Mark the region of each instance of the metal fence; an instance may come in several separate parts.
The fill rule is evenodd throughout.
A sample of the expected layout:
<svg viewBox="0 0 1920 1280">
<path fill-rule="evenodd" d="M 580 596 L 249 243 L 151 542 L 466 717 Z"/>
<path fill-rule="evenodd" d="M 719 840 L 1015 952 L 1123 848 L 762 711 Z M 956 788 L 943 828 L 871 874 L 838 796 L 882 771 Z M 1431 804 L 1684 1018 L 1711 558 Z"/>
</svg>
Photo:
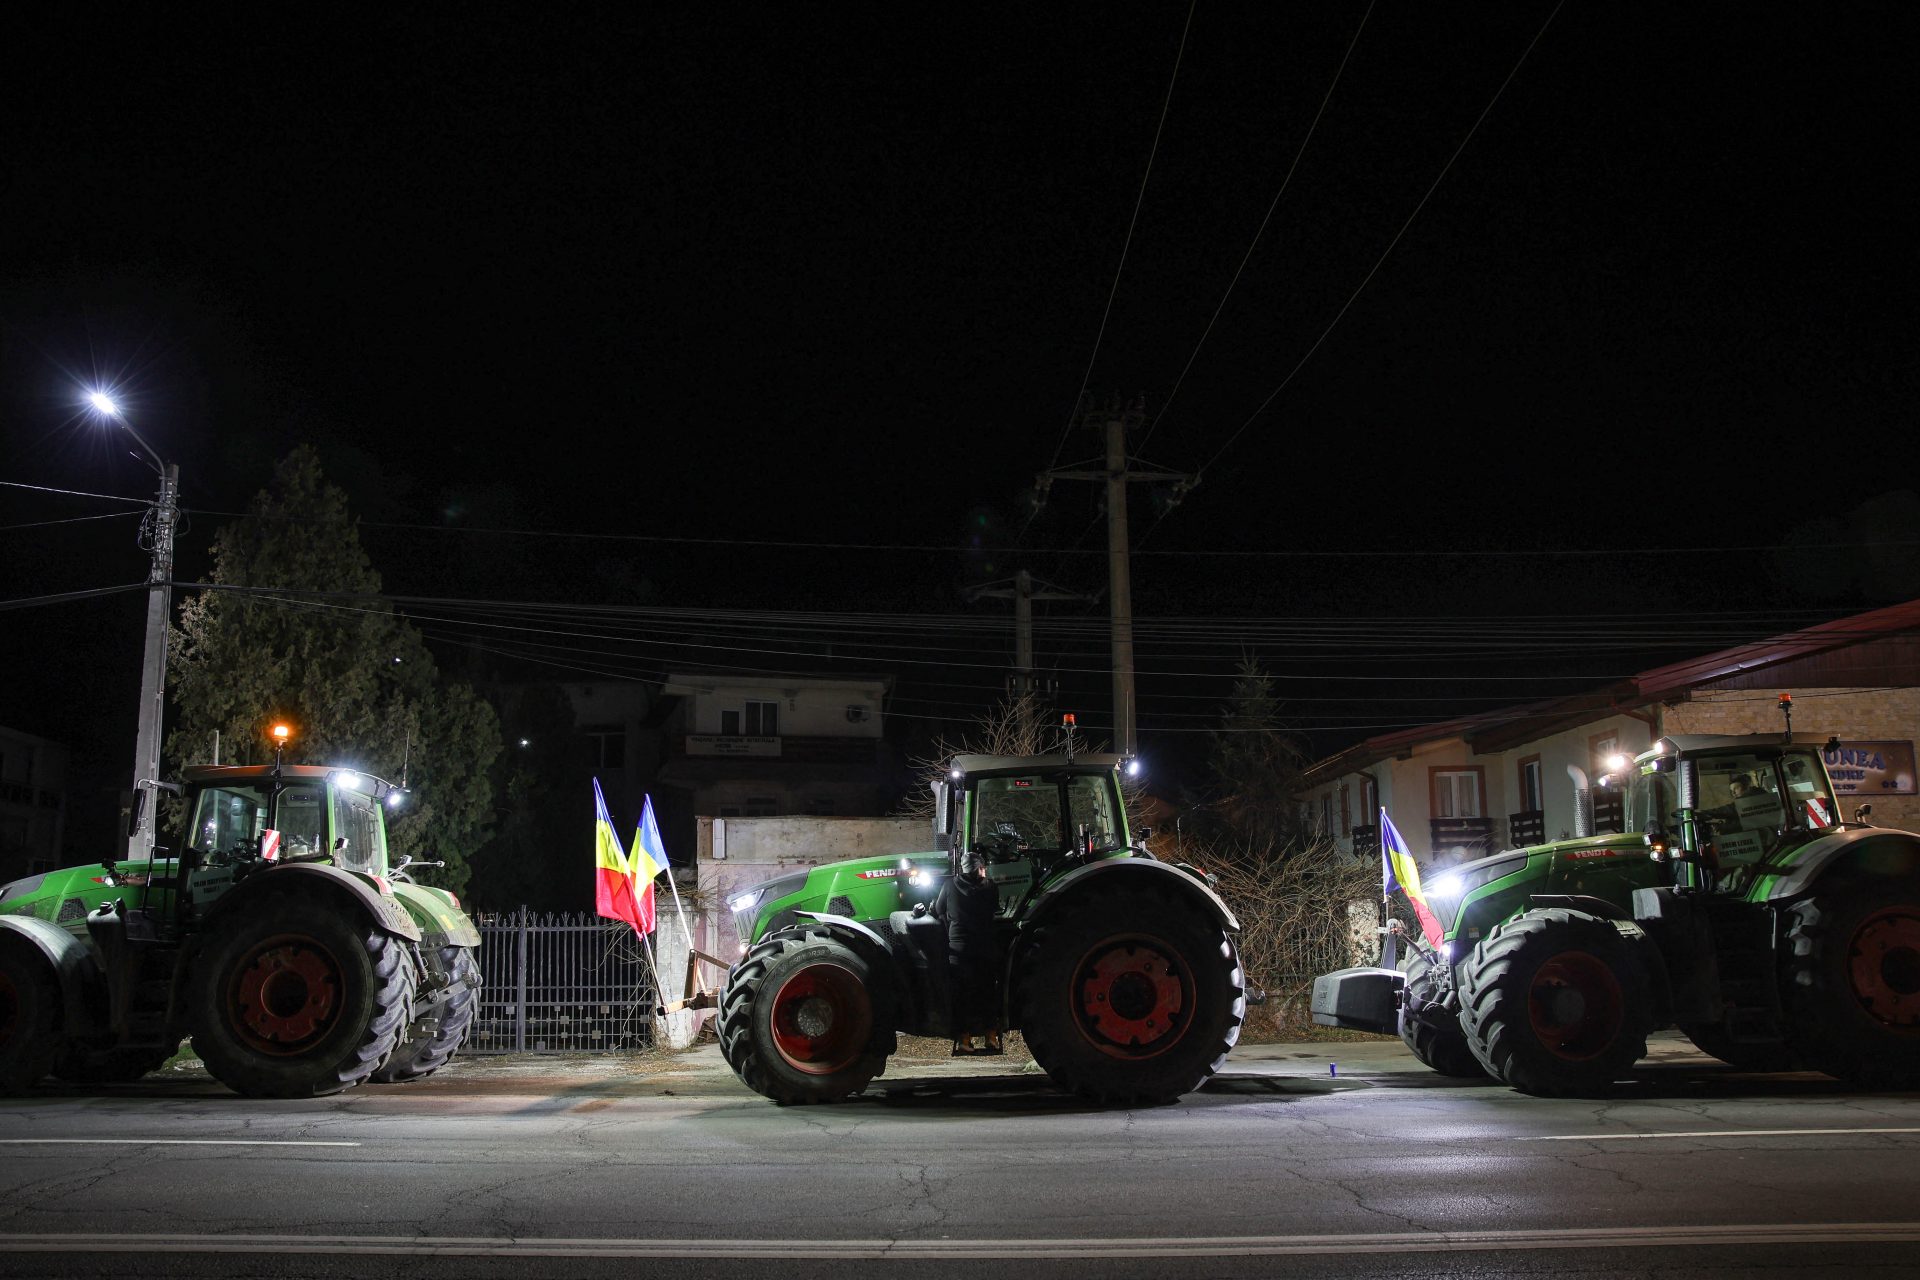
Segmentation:
<svg viewBox="0 0 1920 1280">
<path fill-rule="evenodd" d="M 537 915 L 525 911 L 477 917 L 481 940 L 479 955 L 484 984 L 474 1023 L 464 1053 L 528 1053 L 631 1052 L 651 1047 L 654 1038 L 655 976 L 645 951 L 629 925 L 588 915 Z"/>
</svg>

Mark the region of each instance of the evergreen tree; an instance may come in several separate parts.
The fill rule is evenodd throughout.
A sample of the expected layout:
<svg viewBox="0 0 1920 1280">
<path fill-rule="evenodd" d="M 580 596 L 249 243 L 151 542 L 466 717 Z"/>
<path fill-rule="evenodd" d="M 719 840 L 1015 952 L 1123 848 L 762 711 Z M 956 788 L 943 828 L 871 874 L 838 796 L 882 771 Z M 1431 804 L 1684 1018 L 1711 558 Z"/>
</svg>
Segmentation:
<svg viewBox="0 0 1920 1280">
<path fill-rule="evenodd" d="M 1307 835 L 1298 808 L 1305 762 L 1295 741 L 1283 731 L 1280 706 L 1270 676 L 1256 659 L 1242 660 L 1228 703 L 1222 709 L 1222 729 L 1214 734 L 1210 763 L 1217 785 L 1216 798 L 1209 811 L 1208 834 L 1241 849 L 1260 862 L 1285 858 Z"/>
<path fill-rule="evenodd" d="M 469 855 L 484 840 L 493 815 L 489 770 L 501 747 L 497 717 L 467 685 L 443 679 L 419 632 L 378 597 L 383 583 L 363 550 L 343 493 L 324 479 L 316 450 L 301 445 L 279 463 L 270 489 L 255 496 L 246 517 L 221 529 L 214 540 L 213 586 L 254 590 L 204 590 L 185 601 L 170 641 L 169 679 L 175 714 L 165 753 L 173 766 L 207 762 L 216 730 L 225 763 L 262 763 L 273 757 L 266 731 L 279 718 L 295 726 L 291 760 L 355 767 L 396 782 L 405 770 L 411 794 L 407 806 L 389 816 L 390 853 L 448 863 L 421 878 L 461 892 L 467 880 Z"/>
</svg>

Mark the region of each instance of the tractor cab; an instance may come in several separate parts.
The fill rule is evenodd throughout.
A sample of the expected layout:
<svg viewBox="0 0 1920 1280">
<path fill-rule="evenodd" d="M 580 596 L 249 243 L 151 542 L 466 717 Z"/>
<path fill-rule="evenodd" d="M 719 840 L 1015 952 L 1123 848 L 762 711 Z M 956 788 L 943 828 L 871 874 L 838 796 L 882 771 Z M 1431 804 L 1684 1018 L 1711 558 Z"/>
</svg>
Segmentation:
<svg viewBox="0 0 1920 1280">
<path fill-rule="evenodd" d="M 961 858 L 969 851 L 980 852 L 999 891 L 1001 915 L 1016 918 L 1033 893 L 1058 872 L 1087 861 L 1140 851 L 1132 850 L 1123 797 L 1118 782 L 1124 762 L 1116 755 L 1019 757 L 964 755 L 956 757 L 946 778 L 936 782 L 935 842 L 949 853 L 949 874 L 957 873 Z"/>
<path fill-rule="evenodd" d="M 1649 843 L 1674 845 L 1678 860 L 1698 861 L 1729 884 L 1749 879 L 1751 870 L 1779 852 L 1800 845 L 1817 832 L 1840 825 L 1840 815 L 1822 754 L 1823 742 L 1811 736 L 1786 739 L 1716 735 L 1674 735 L 1662 739 L 1636 759 L 1626 801 L 1628 829 L 1648 832 Z"/>
</svg>

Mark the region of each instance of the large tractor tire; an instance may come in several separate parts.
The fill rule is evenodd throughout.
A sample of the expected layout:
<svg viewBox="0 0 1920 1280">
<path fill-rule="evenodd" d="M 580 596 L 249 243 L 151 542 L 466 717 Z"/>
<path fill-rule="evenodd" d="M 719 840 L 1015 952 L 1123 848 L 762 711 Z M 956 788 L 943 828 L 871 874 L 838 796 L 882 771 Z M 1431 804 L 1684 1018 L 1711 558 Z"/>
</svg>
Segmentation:
<svg viewBox="0 0 1920 1280">
<path fill-rule="evenodd" d="M 1162 1104 L 1198 1088 L 1220 1068 L 1239 1035 L 1246 1008 L 1245 980 L 1231 935 L 1196 908 L 1135 886 L 1091 887 L 1039 925 L 1014 975 L 1018 1027 L 1036 1062 L 1062 1087 L 1102 1104 Z"/>
<path fill-rule="evenodd" d="M 451 1060 L 466 1039 L 476 1014 L 482 981 L 480 969 L 471 948 L 448 945 L 422 953 L 428 972 L 419 976 L 410 1019 L 389 1058 L 368 1077 L 374 1083 L 407 1083 L 424 1079 Z"/>
<path fill-rule="evenodd" d="M 783 1104 L 835 1101 L 860 1091 L 881 1071 L 894 1043 L 888 975 L 875 973 L 866 958 L 823 926 L 802 925 L 772 933 L 752 948 L 732 970 L 721 1001 L 719 1033 L 723 1055 L 744 1083 L 763 1095 Z"/>
<path fill-rule="evenodd" d="M 336 1093 L 364 1082 L 393 1053 L 411 1014 L 415 978 L 402 944 L 354 910 L 336 902 L 277 892 L 265 895 L 215 927 L 197 962 L 192 1014 L 194 1046 L 211 1074 L 238 1093 L 254 1097 L 315 1097 Z"/>
<path fill-rule="evenodd" d="M 0 1095 L 19 1094 L 35 1084 L 48 1074 L 60 1052 L 59 1021 L 60 995 L 53 970 L 38 953 L 23 946 L 0 944 Z"/>
<path fill-rule="evenodd" d="M 1398 1029 L 1403 1042 L 1419 1061 L 1441 1074 L 1466 1079 L 1483 1079 L 1488 1071 L 1473 1054 L 1461 1027 L 1457 1010 L 1440 1002 L 1443 973 L 1424 952 L 1415 951 L 1405 967 L 1405 984 Z"/>
<path fill-rule="evenodd" d="M 1472 1053 L 1491 1075 L 1524 1092 L 1544 1096 L 1600 1096 L 1645 1053 L 1651 1006 L 1648 977 L 1628 942 L 1610 921 L 1567 909 L 1532 909 L 1503 923 L 1477 946 L 1458 974 L 1461 1024 Z"/>
<path fill-rule="evenodd" d="M 1869 881 L 1799 902 L 1788 911 L 1786 998 L 1793 1045 L 1809 1066 L 1855 1084 L 1873 1088 L 1910 1089 L 1920 1087 L 1920 882 Z"/>
<path fill-rule="evenodd" d="M 57 1079 L 76 1084 L 113 1084 L 134 1082 L 164 1065 L 179 1048 L 175 1045 L 140 1048 L 97 1049 L 68 1044 L 62 1051 L 53 1066 L 52 1073 Z"/>
<path fill-rule="evenodd" d="M 1793 1053 L 1787 1045 L 1771 1042 L 1751 1043 L 1734 1040 L 1726 1028 L 1717 1023 L 1680 1023 L 1680 1029 L 1699 1050 L 1741 1071 L 1760 1072 L 1776 1072 L 1793 1070 L 1796 1064 Z"/>
</svg>

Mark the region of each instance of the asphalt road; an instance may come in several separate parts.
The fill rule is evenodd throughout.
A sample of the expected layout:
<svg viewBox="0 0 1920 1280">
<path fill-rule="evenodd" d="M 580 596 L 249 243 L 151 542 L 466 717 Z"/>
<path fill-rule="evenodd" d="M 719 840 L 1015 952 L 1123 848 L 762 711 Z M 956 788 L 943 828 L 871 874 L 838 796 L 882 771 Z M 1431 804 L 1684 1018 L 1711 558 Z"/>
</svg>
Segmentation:
<svg viewBox="0 0 1920 1280">
<path fill-rule="evenodd" d="M 1028 1063 L 991 1059 L 909 1064 L 856 1100 L 830 1107 L 778 1108 L 737 1085 L 710 1047 L 654 1065 L 619 1059 L 470 1059 L 414 1086 L 370 1087 L 310 1102 L 246 1101 L 191 1073 L 91 1091 L 50 1088 L 0 1108 L 0 1275 L 228 1276 L 897 1275 L 1219 1276 L 1516 1276 L 1920 1274 L 1920 1094 L 1858 1094 L 1818 1075 L 1738 1076 L 1670 1040 L 1607 1102 L 1549 1101 L 1431 1075 L 1392 1043 L 1244 1047 L 1208 1088 L 1170 1108 L 1100 1111 L 1052 1091 Z"/>
</svg>

